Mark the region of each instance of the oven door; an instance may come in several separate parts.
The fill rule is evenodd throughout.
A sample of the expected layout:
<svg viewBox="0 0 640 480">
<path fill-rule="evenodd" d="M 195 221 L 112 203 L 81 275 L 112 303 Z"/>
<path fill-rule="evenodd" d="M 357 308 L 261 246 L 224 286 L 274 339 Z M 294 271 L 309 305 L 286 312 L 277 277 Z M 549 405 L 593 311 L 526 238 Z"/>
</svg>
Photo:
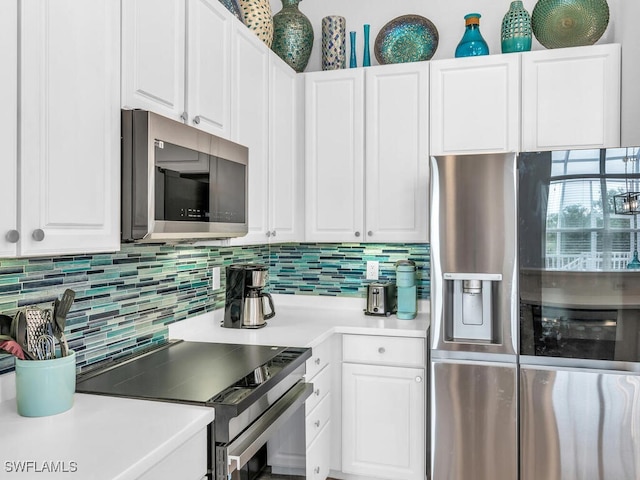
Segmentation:
<svg viewBox="0 0 640 480">
<path fill-rule="evenodd" d="M 290 419 L 312 393 L 313 384 L 300 381 L 290 389 L 263 414 L 255 420 L 252 424 L 236 437 L 227 443 L 216 444 L 215 449 L 216 460 L 215 475 L 216 480 L 240 479 L 240 471 L 254 456 L 276 431 Z"/>
</svg>

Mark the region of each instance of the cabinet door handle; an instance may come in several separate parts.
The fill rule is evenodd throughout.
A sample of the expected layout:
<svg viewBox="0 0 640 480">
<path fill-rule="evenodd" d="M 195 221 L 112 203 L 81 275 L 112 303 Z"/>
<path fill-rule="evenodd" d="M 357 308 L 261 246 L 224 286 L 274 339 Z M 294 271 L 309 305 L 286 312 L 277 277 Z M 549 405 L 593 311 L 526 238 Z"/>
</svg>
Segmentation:
<svg viewBox="0 0 640 480">
<path fill-rule="evenodd" d="M 386 349 L 383 347 L 379 347 L 378 352 L 378 353 L 383 354 L 385 353 Z"/>
<path fill-rule="evenodd" d="M 320 472 L 320 467 L 318 466 L 317 465 L 314 469 L 314 473 L 317 474 L 321 473 Z"/>
<path fill-rule="evenodd" d="M 180 119 L 184 122 L 186 123 L 188 119 L 188 115 L 187 112 L 183 112 L 180 116 Z"/>
<path fill-rule="evenodd" d="M 269 231 L 267 231 L 266 234 L 267 237 L 270 237 L 271 236 L 271 232 Z"/>
<path fill-rule="evenodd" d="M 315 427 L 318 428 L 320 425 L 320 421 L 318 420 L 314 422 Z"/>
<path fill-rule="evenodd" d="M 198 114 L 197 116 L 195 116 L 193 120 L 194 124 L 198 125 L 201 122 L 201 118 Z"/>
<path fill-rule="evenodd" d="M 32 232 L 32 238 L 36 241 L 40 242 L 41 241 L 45 238 L 45 232 L 41 229 L 37 229 Z"/>
<path fill-rule="evenodd" d="M 315 359 L 315 363 L 316 365 L 320 365 L 321 360 L 320 359 L 319 357 Z"/>
<path fill-rule="evenodd" d="M 418 376 L 417 377 L 416 375 L 415 380 L 417 383 L 421 383 L 422 381 L 422 377 Z"/>
<path fill-rule="evenodd" d="M 368 236 L 372 236 L 373 234 L 373 232 L 372 231 L 368 231 L 367 234 Z"/>
<path fill-rule="evenodd" d="M 10 243 L 16 243 L 19 241 L 20 237 L 19 231 L 15 230 L 9 230 L 6 234 L 5 239 Z"/>
<path fill-rule="evenodd" d="M 360 236 L 360 232 L 358 231 L 356 231 L 355 234 L 356 237 L 359 237 Z"/>
<path fill-rule="evenodd" d="M 314 393 L 315 393 L 316 396 L 319 396 L 320 394 L 320 390 L 318 389 L 316 389 Z"/>
<path fill-rule="evenodd" d="M 274 237 L 276 236 L 276 230 L 274 230 L 271 232 L 271 236 Z"/>
</svg>

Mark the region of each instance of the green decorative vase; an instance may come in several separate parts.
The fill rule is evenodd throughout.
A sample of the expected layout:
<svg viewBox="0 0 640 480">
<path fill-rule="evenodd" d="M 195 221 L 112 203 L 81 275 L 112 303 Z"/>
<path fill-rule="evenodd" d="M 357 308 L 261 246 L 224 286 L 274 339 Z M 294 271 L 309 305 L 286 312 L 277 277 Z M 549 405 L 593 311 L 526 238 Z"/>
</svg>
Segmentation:
<svg viewBox="0 0 640 480">
<path fill-rule="evenodd" d="M 532 36 L 531 17 L 525 8 L 521 0 L 512 1 L 509 9 L 503 18 L 501 30 L 501 47 L 502 53 L 506 53 L 527 51 L 531 51 Z"/>
<path fill-rule="evenodd" d="M 283 8 L 273 17 L 274 31 L 272 50 L 298 73 L 303 72 L 307 66 L 313 45 L 314 35 L 313 28 L 308 18 L 299 10 L 298 6 L 299 0 L 282 0 Z"/>
</svg>

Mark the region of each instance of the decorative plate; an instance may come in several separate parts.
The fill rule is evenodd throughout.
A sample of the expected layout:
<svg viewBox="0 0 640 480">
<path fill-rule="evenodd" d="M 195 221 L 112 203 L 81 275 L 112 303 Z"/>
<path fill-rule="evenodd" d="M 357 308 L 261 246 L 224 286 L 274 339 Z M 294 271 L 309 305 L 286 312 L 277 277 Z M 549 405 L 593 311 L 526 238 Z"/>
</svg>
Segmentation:
<svg viewBox="0 0 640 480">
<path fill-rule="evenodd" d="M 427 18 L 417 15 L 404 15 L 391 20 L 381 29 L 376 38 L 374 46 L 375 57 L 380 64 L 403 63 L 430 60 L 437 49 L 439 37 L 435 25 Z"/>
<path fill-rule="evenodd" d="M 546 48 L 559 48 L 588 45 L 592 45 L 605 33 L 609 20 L 609 7 L 606 0 L 539 0 L 532 11 L 532 30 L 538 41 Z"/>
</svg>

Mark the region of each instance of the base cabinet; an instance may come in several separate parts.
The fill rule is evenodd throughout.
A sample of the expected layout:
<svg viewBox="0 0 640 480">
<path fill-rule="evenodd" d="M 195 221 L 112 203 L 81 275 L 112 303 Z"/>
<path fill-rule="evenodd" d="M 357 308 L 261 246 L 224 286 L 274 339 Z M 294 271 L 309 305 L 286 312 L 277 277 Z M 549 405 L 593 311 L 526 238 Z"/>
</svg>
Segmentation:
<svg viewBox="0 0 640 480">
<path fill-rule="evenodd" d="M 424 480 L 426 473 L 426 389 L 423 339 L 417 339 L 345 335 L 343 342 L 342 389 L 342 469 L 344 473 L 384 479 Z"/>
</svg>

